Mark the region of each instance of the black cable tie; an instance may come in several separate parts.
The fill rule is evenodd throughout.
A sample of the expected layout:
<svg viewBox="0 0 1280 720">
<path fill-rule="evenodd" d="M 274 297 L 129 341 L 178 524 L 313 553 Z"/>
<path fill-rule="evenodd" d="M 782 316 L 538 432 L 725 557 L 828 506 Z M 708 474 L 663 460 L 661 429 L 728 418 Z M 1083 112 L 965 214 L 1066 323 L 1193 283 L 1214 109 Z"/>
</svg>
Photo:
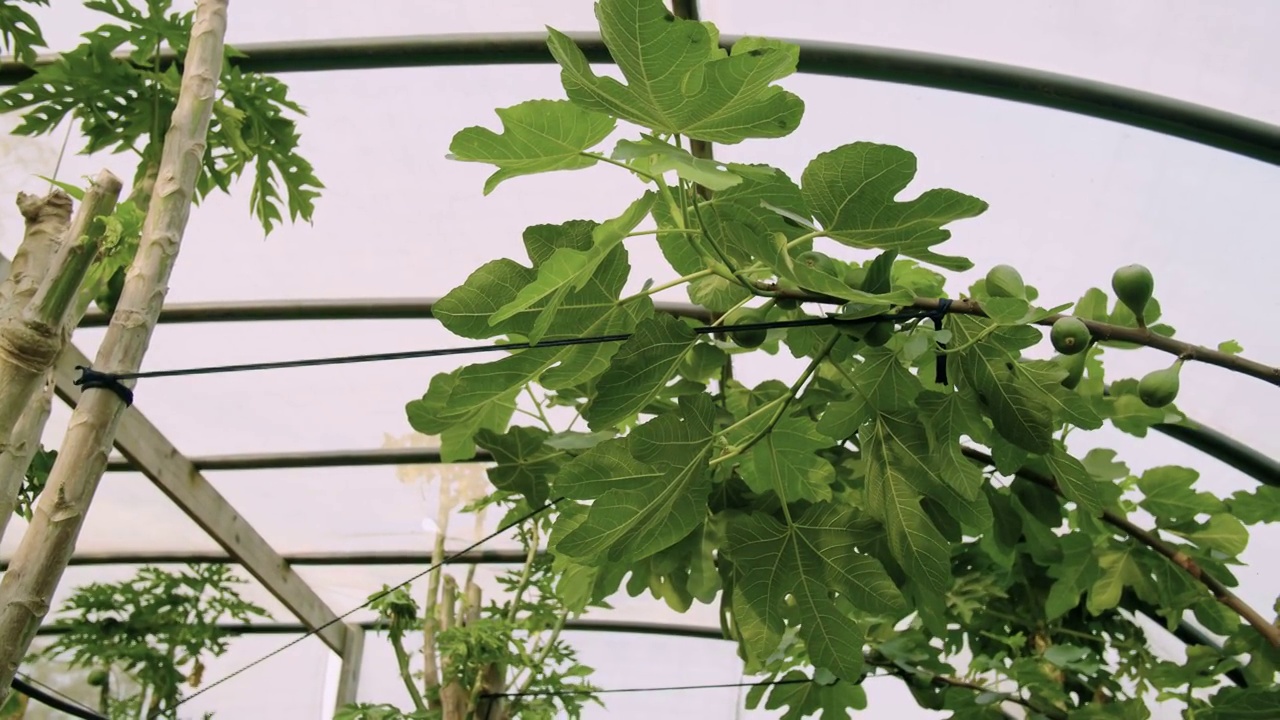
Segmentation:
<svg viewBox="0 0 1280 720">
<path fill-rule="evenodd" d="M 948 385 L 947 368 L 947 357 L 945 353 L 946 343 L 938 342 L 937 346 L 940 352 L 936 355 L 935 378 L 937 385 Z M 943 321 L 951 306 L 952 300 L 948 298 L 940 298 L 936 309 L 932 310 L 928 316 L 933 322 L 935 330 L 940 332 L 943 328 Z"/>
<path fill-rule="evenodd" d="M 96 388 L 107 389 L 117 395 L 127 406 L 131 406 L 133 401 L 133 391 L 121 383 L 119 378 L 112 374 L 99 372 L 85 366 L 75 366 L 81 372 L 81 376 L 75 380 L 74 384 L 86 390 Z"/>
</svg>

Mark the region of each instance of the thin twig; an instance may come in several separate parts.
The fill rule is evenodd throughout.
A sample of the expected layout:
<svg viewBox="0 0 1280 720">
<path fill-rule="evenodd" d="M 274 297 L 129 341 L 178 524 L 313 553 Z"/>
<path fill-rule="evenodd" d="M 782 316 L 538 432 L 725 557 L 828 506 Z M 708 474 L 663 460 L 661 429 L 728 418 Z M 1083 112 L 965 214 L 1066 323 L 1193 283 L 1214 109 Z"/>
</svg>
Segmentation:
<svg viewBox="0 0 1280 720">
<path fill-rule="evenodd" d="M 1235 612 L 1253 627 L 1274 647 L 1280 647 L 1280 628 L 1268 621 L 1221 582 L 1206 572 L 1190 557 L 1175 547 L 1163 541 L 1157 535 L 1108 510 L 1104 510 L 1102 517 L 1104 521 L 1168 559 L 1206 587 L 1218 601 Z M 1055 478 L 1023 467 L 1016 475 L 1065 498 Z M 987 453 L 972 447 L 962 446 L 962 454 L 985 465 L 995 465 L 992 457 Z"/>
</svg>

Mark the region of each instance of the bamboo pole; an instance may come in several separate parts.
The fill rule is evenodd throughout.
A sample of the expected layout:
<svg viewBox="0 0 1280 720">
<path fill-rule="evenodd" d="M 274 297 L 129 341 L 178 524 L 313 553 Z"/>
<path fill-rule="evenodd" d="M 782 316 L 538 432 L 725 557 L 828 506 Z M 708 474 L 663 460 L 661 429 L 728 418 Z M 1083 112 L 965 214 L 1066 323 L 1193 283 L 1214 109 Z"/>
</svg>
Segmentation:
<svg viewBox="0 0 1280 720">
<path fill-rule="evenodd" d="M 104 227 L 97 219 L 112 213 L 122 187 L 119 179 L 104 169 L 91 184 L 63 240 L 42 241 L 39 248 L 26 245 L 18 254 L 27 256 L 23 265 L 12 268 L 13 293 L 9 300 L 8 312 L 0 322 L 0 538 L 12 515 L 25 473 L 39 438 L 31 436 L 32 424 L 40 420 L 42 401 L 50 385 L 49 371 L 68 340 L 65 320 L 99 247 Z M 50 246 L 55 247 L 52 256 L 44 255 Z M 44 278 L 36 278 L 43 264 Z"/>
<path fill-rule="evenodd" d="M 155 187 L 136 257 L 128 272 L 122 296 L 94 363 L 103 372 L 130 372 L 139 369 L 157 319 L 189 216 L 197 177 L 201 171 L 211 113 L 223 59 L 228 0 L 198 0 L 178 100 L 164 144 Z M 32 521 L 0 585 L 0 703 L 7 696 L 13 676 L 50 605 L 53 594 L 72 553 L 88 507 L 106 465 L 118 423 L 126 408 L 123 399 L 107 388 L 85 393 L 70 421 L 62 447 Z"/>
</svg>

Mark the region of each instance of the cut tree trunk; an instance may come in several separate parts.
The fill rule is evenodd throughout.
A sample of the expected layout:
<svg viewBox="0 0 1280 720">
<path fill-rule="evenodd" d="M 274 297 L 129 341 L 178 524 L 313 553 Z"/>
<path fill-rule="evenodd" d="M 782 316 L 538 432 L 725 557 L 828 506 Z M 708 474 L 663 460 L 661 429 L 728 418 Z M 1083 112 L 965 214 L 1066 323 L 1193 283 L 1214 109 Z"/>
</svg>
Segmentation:
<svg viewBox="0 0 1280 720">
<path fill-rule="evenodd" d="M 0 454 L 0 497 L 6 497 L 4 489 L 11 485 L 16 488 L 21 487 L 41 440 L 51 411 L 55 388 L 52 370 L 45 377 L 43 390 L 28 405 L 13 432 L 9 448 Z M 140 170 L 128 199 L 144 216 L 148 209 L 157 174 L 157 163 L 149 162 Z M 69 333 L 79 326 L 91 300 L 83 293 L 64 323 Z M 12 507 L 0 516 L 0 539 L 2 539 L 12 516 Z M 4 510 L 3 501 L 0 501 L 0 511 Z M 23 202 L 20 196 L 19 205 Z"/>
<path fill-rule="evenodd" d="M 43 198 L 25 193 L 18 194 L 17 204 L 25 220 L 24 237 L 11 262 L 9 271 L 4 282 L 0 286 L 0 311 L 6 316 L 11 314 L 11 305 L 20 310 L 29 302 L 45 275 L 71 219 L 72 201 L 68 195 L 60 190 L 54 190 Z"/>
<path fill-rule="evenodd" d="M 228 0 L 198 0 L 178 99 L 164 145 L 155 187 L 136 257 L 128 272 L 120 300 L 97 356 L 95 370 L 110 373 L 133 373 L 139 368 L 159 315 L 190 212 L 196 181 L 202 166 L 209 124 L 224 52 Z M 8 693 L 10 683 L 44 616 L 74 548 L 92 497 L 104 471 L 120 418 L 127 409 L 123 399 L 107 388 L 85 392 L 68 425 L 68 430 L 32 522 L 0 584 L 0 703 Z"/>
<path fill-rule="evenodd" d="M 48 373 L 67 341 L 65 319 L 77 296 L 86 274 L 97 253 L 104 226 L 95 220 L 112 213 L 122 188 L 120 180 L 104 169 L 92 183 L 63 240 L 41 245 L 56 245 L 52 257 L 43 257 L 44 249 L 23 246 L 18 255 L 28 255 L 22 267 L 17 266 L 17 256 L 10 274 L 14 281 L 7 314 L 0 321 L 0 456 L 15 456 L 0 464 L 17 467 L 23 456 L 29 461 L 34 450 L 22 421 L 32 407 L 31 402 L 37 391 L 48 385 Z M 26 468 L 24 463 L 22 474 L 0 475 L 0 538 L 14 509 Z M 45 267 L 44 277 L 36 281 L 34 277 L 42 263 Z M 31 416 L 26 425 L 37 419 Z"/>
</svg>

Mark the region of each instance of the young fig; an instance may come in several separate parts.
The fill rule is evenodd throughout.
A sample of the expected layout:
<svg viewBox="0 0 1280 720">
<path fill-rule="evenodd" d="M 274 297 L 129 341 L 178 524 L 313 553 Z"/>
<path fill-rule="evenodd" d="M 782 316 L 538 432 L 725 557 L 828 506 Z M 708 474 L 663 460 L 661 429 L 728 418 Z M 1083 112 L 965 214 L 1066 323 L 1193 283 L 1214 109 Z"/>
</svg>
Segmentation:
<svg viewBox="0 0 1280 720">
<path fill-rule="evenodd" d="M 89 674 L 87 678 L 87 682 L 90 686 L 99 687 L 105 686 L 108 682 L 109 677 L 107 671 L 101 668 L 94 668 Z"/>
<path fill-rule="evenodd" d="M 1091 333 L 1085 323 L 1078 318 L 1071 316 L 1064 316 L 1055 321 L 1051 328 L 1050 337 L 1053 347 L 1059 352 L 1065 355 L 1074 355 L 1082 352 L 1087 348 L 1091 337 Z"/>
<path fill-rule="evenodd" d="M 1144 404 L 1153 408 L 1161 408 L 1170 404 L 1175 400 L 1180 388 L 1180 379 L 1179 374 L 1183 360 L 1179 359 L 1170 367 L 1150 372 L 1140 380 L 1138 388 L 1138 395 Z"/>
<path fill-rule="evenodd" d="M 870 347 L 879 347 L 885 345 L 891 339 L 895 332 L 895 323 L 888 321 L 874 323 L 870 328 L 868 328 L 863 339 Z"/>
<path fill-rule="evenodd" d="M 750 329 L 730 332 L 728 334 L 732 342 L 740 347 L 749 349 L 758 347 L 764 343 L 769 332 L 765 329 Z M 748 308 L 739 312 L 733 320 L 733 325 L 752 324 L 766 322 L 765 314 L 756 308 Z"/>
<path fill-rule="evenodd" d="M 795 262 L 800 265 L 802 265 L 826 274 L 837 275 L 837 265 L 834 259 L 823 253 L 815 251 L 806 251 L 797 256 Z"/>
<path fill-rule="evenodd" d="M 987 292 L 992 297 L 1000 297 L 1025 299 L 1026 293 L 1026 287 L 1022 277 L 1016 269 L 1006 264 L 993 266 L 988 272 L 985 279 Z"/>
<path fill-rule="evenodd" d="M 1134 315 L 1137 320 L 1139 327 L 1145 327 L 1145 309 L 1153 294 L 1154 282 L 1152 274 L 1145 266 L 1138 264 L 1132 264 L 1120 268 L 1115 271 L 1112 278 L 1112 287 L 1117 297 Z"/>
</svg>

